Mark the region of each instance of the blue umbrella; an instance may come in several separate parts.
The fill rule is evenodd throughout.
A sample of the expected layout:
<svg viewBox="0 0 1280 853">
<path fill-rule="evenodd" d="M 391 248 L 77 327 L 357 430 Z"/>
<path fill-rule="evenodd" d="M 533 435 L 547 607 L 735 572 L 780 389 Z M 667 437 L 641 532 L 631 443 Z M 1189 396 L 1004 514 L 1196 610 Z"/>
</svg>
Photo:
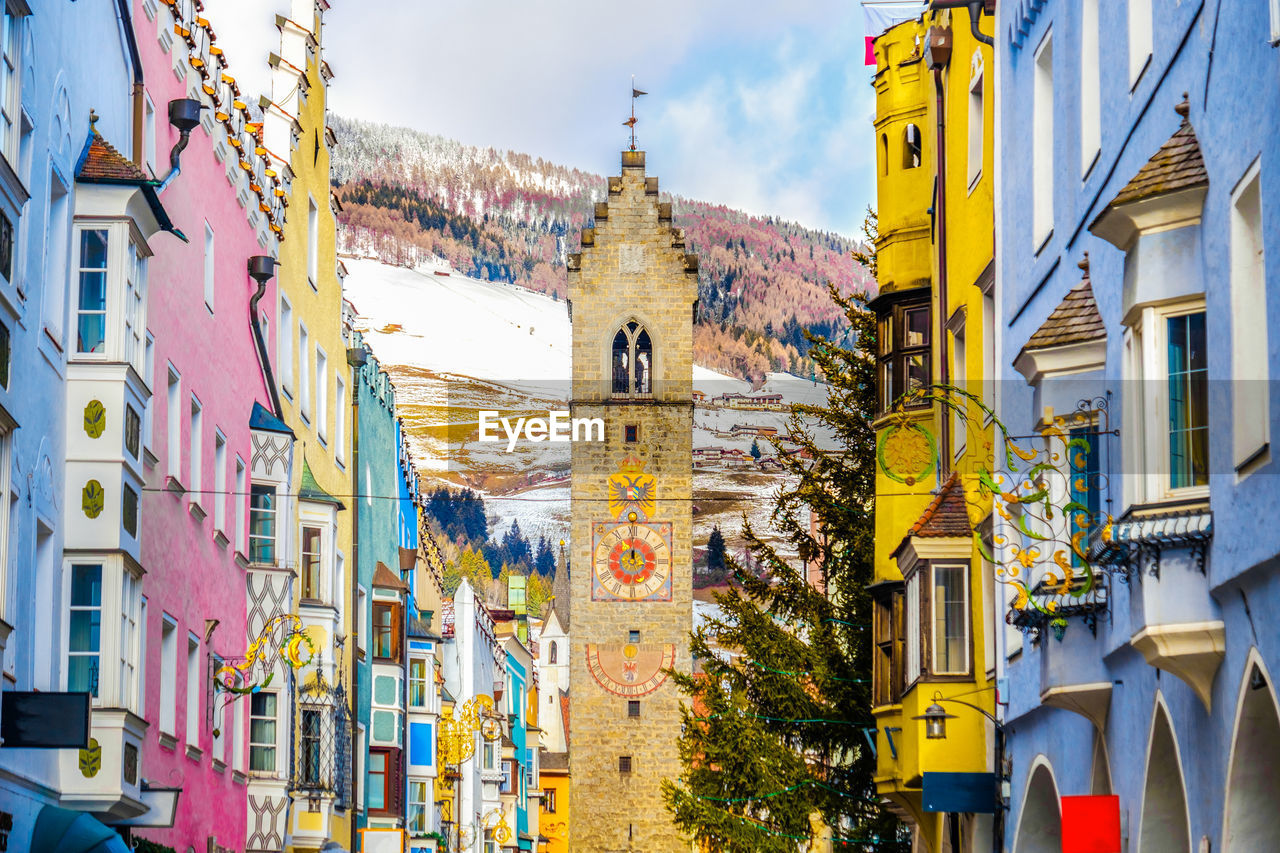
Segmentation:
<svg viewBox="0 0 1280 853">
<path fill-rule="evenodd" d="M 106 826 L 88 813 L 47 805 L 41 811 L 37 818 L 31 841 L 31 853 L 130 853 L 129 848 L 114 830 Z"/>
</svg>

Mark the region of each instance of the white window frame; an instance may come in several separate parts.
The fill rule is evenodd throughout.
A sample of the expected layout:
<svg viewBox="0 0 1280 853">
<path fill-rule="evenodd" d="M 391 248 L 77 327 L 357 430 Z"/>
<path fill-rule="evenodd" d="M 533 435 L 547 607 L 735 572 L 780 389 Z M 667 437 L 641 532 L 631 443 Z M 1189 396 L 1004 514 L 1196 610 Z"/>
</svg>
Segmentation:
<svg viewBox="0 0 1280 853">
<path fill-rule="evenodd" d="M 289 300 L 281 293 L 278 321 L 277 342 L 277 358 L 280 374 L 279 380 L 282 391 L 291 399 L 294 379 L 294 356 L 293 311 Z"/>
<path fill-rule="evenodd" d="M 1053 33 L 1051 29 L 1045 35 L 1034 55 L 1034 92 L 1032 116 L 1033 154 L 1031 159 L 1033 200 L 1033 251 L 1038 252 L 1052 234 L 1054 225 L 1054 86 L 1053 63 Z"/>
<path fill-rule="evenodd" d="M 182 407 L 183 398 L 181 376 L 171 362 L 167 364 L 167 399 L 166 434 L 167 467 L 168 475 L 178 482 L 182 480 L 182 443 L 181 439 Z"/>
<path fill-rule="evenodd" d="M 156 172 L 156 113 L 153 101 L 148 93 L 144 91 L 144 126 L 143 130 L 144 154 L 144 164 L 153 176 Z"/>
<path fill-rule="evenodd" d="M 177 679 L 177 645 L 178 633 L 176 620 L 167 614 L 163 614 L 161 624 L 161 644 L 160 703 L 159 726 L 162 733 L 176 739 L 177 729 L 176 725 L 177 693 L 176 687 Z"/>
<path fill-rule="evenodd" d="M 198 505 L 202 504 L 202 496 L 201 492 L 203 467 L 203 407 L 198 398 L 193 392 L 190 396 L 189 415 L 189 481 L 187 485 L 191 502 Z"/>
<path fill-rule="evenodd" d="M 1153 52 L 1153 28 L 1154 20 L 1152 0 L 1128 0 L 1128 37 L 1129 81 L 1131 90 L 1135 88 L 1150 63 Z"/>
<path fill-rule="evenodd" d="M 922 662 L 921 658 L 922 646 L 920 595 L 921 572 L 916 571 L 906 579 L 904 591 L 905 629 L 905 646 L 904 677 L 905 687 L 908 688 L 922 676 Z"/>
<path fill-rule="evenodd" d="M 406 799 L 407 804 L 406 819 L 406 826 L 409 834 L 424 833 L 430 830 L 431 824 L 429 808 L 433 803 L 430 782 L 426 780 L 416 779 L 410 779 L 407 785 L 408 789 Z M 422 795 L 420 799 L 414 797 L 415 790 L 420 788 Z M 420 824 L 416 822 L 416 814 L 422 815 Z M 415 814 L 415 806 L 418 810 Z"/>
<path fill-rule="evenodd" d="M 307 230 L 307 261 L 308 281 L 313 290 L 318 290 L 318 232 L 319 228 L 318 219 L 318 206 L 314 197 L 308 194 Z"/>
<path fill-rule="evenodd" d="M 21 7 L 17 4 L 6 3 L 3 14 L 3 25 L 0 31 L 0 152 L 16 171 L 20 165 L 18 159 L 21 117 L 22 61 L 23 31 L 26 15 L 19 12 Z"/>
<path fill-rule="evenodd" d="M 154 410 L 156 406 L 155 367 L 155 343 L 154 336 L 148 331 L 146 335 L 144 357 L 144 380 L 150 393 L 144 405 L 142 445 L 147 450 L 154 450 L 154 434 L 153 430 Z"/>
<path fill-rule="evenodd" d="M 968 84 L 968 113 L 967 186 L 971 193 L 978 183 L 983 171 L 985 124 L 984 119 L 985 105 L 984 65 L 981 48 L 977 48 L 973 53 L 970 66 L 970 78 Z"/>
<path fill-rule="evenodd" d="M 215 233 L 209 222 L 205 219 L 204 224 L 203 282 L 204 290 L 204 303 L 210 313 L 214 313 L 216 282 Z"/>
<path fill-rule="evenodd" d="M 1082 0 L 1081 24 L 1080 81 L 1081 178 L 1089 174 L 1100 153 L 1101 141 L 1101 86 L 1099 12 L 1100 0 Z"/>
<path fill-rule="evenodd" d="M 282 538 L 280 534 L 281 527 L 280 496 L 280 488 L 273 483 L 253 482 L 250 487 L 248 516 L 249 524 L 249 530 L 246 541 L 247 550 L 246 554 L 252 562 L 258 562 L 253 544 L 255 538 L 264 541 L 269 539 L 272 543 L 272 565 L 279 565 L 283 564 L 281 557 Z M 252 506 L 252 492 L 254 488 L 270 489 L 272 493 L 271 510 L 258 510 L 261 515 L 269 512 L 272 517 L 271 536 L 264 536 L 254 537 L 252 532 L 253 528 L 254 510 Z"/>
<path fill-rule="evenodd" d="M 71 252 L 74 247 L 72 230 L 73 216 L 73 197 L 57 168 L 50 162 L 47 169 L 49 184 L 46 236 L 47 248 L 44 259 L 44 280 L 51 285 L 43 288 L 42 305 L 42 322 L 45 332 L 59 350 L 64 350 L 75 343 L 66 341 L 68 317 L 68 280 Z"/>
<path fill-rule="evenodd" d="M 264 715 L 254 716 L 252 708 L 252 695 L 249 699 L 247 727 L 249 731 L 248 741 L 249 763 L 250 773 L 259 776 L 274 776 L 281 772 L 280 758 L 282 753 L 280 744 L 281 736 L 280 714 L 283 695 L 280 691 L 264 690 L 254 695 L 274 697 L 275 703 L 274 715 Z M 271 720 L 274 725 L 274 741 L 255 741 L 253 737 L 253 723 L 255 719 L 262 720 Z M 261 749 L 272 749 L 272 768 L 255 770 L 252 758 L 255 747 Z"/>
<path fill-rule="evenodd" d="M 428 692 L 431 680 L 430 675 L 430 668 L 427 658 L 418 655 L 414 655 L 409 658 L 406 674 L 408 679 L 408 689 L 407 693 L 410 709 L 425 709 L 429 706 Z M 422 688 L 422 703 L 414 703 L 414 686 L 420 684 Z M 420 679 L 414 676 L 414 664 L 420 664 L 422 668 L 422 675 Z"/>
<path fill-rule="evenodd" d="M 316 345 L 315 350 L 315 394 L 314 398 L 315 426 L 317 435 L 322 445 L 327 445 L 328 427 L 328 382 L 328 367 L 327 356 L 322 346 Z"/>
<path fill-rule="evenodd" d="M 186 717 L 185 738 L 188 749 L 199 749 L 199 740 L 201 725 L 201 713 L 203 686 L 201 675 L 201 651 L 202 645 L 198 636 L 190 631 L 188 635 L 186 665 Z"/>
<path fill-rule="evenodd" d="M 215 427 L 214 436 L 214 480 L 213 509 L 214 529 L 226 535 L 227 531 L 226 506 L 228 498 L 227 489 L 227 474 L 228 470 L 227 455 L 227 438 L 219 428 Z"/>
<path fill-rule="evenodd" d="M 929 637 L 930 641 L 930 674 L 937 676 L 968 675 L 972 669 L 971 651 L 972 639 L 972 624 L 970 578 L 969 566 L 964 563 L 939 562 L 930 564 L 927 568 L 931 584 L 929 597 L 930 611 Z M 959 669 L 941 669 L 939 665 L 939 624 L 945 624 L 945 604 L 938 599 L 938 570 L 960 570 L 961 588 L 963 595 L 962 619 L 963 625 L 962 651 L 963 659 L 963 667 Z"/>
<path fill-rule="evenodd" d="M 1230 210 L 1231 224 L 1230 272 L 1232 319 L 1233 464 L 1242 475 L 1252 462 L 1258 461 L 1269 448 L 1270 416 L 1270 374 L 1267 319 L 1267 286 L 1264 250 L 1265 236 L 1260 174 L 1260 158 L 1251 164 L 1233 191 Z"/>
<path fill-rule="evenodd" d="M 302 519 L 298 529 L 298 586 L 300 598 L 311 601 L 328 602 L 329 598 L 327 589 L 329 574 L 327 556 L 330 552 L 328 524 L 319 520 L 311 519 Z M 306 570 L 305 565 L 306 552 L 303 550 L 306 546 L 304 531 L 308 528 L 319 530 L 318 543 L 319 550 L 316 554 L 317 565 L 314 578 L 316 589 L 311 590 L 314 594 L 310 596 L 305 595 L 306 588 L 304 583 Z"/>
<path fill-rule="evenodd" d="M 235 509 L 235 527 L 233 543 L 234 550 L 244 555 L 246 548 L 248 493 L 249 489 L 247 464 L 237 453 L 234 457 L 235 475 L 233 501 Z"/>
<path fill-rule="evenodd" d="M 74 299 L 73 317 L 74 339 L 69 342 L 67 359 L 85 362 L 121 362 L 130 364 L 140 376 L 144 373 L 148 260 L 150 252 L 135 225 L 128 219 L 77 219 L 72 226 L 72 280 L 68 291 Z M 104 272 L 104 298 L 102 311 L 82 311 L 79 307 L 81 274 Z M 79 322 L 81 314 L 100 314 L 103 318 L 103 338 L 101 351 L 79 351 Z M 83 267 L 82 238 L 85 232 L 103 231 L 106 236 L 105 267 Z"/>
<path fill-rule="evenodd" d="M 240 709 L 245 705 L 241 702 L 230 702 L 225 706 L 223 724 L 224 730 L 233 732 L 231 765 L 234 771 L 243 773 L 245 769 L 245 748 L 246 720 L 241 718 L 245 715 Z"/>
<path fill-rule="evenodd" d="M 355 616 L 355 622 L 357 633 L 356 642 L 357 650 L 363 654 L 368 646 L 369 614 L 371 607 L 367 591 L 363 585 L 357 585 L 356 602 L 357 612 Z"/>
<path fill-rule="evenodd" d="M 345 446 L 346 439 L 345 420 L 345 412 L 347 408 L 346 391 L 345 383 L 340 373 L 335 373 L 334 424 L 334 452 L 336 462 L 341 466 L 345 466 L 346 457 Z"/>
<path fill-rule="evenodd" d="M 302 418 L 310 424 L 311 420 L 311 396 L 312 392 L 310 384 L 310 335 L 305 325 L 299 320 L 299 343 L 298 386 L 300 398 L 299 408 Z"/>
<path fill-rule="evenodd" d="M 226 744 L 232 729 L 226 726 L 227 719 L 226 715 L 230 708 L 224 707 L 222 724 L 218 726 L 218 722 L 215 718 L 215 726 L 218 730 L 217 735 L 211 734 L 210 752 L 212 760 L 225 767 L 226 761 Z M 211 675 L 219 670 L 226 662 L 220 657 L 214 654 L 209 663 Z M 232 702 L 227 704 L 232 705 L 237 703 Z"/>
<path fill-rule="evenodd" d="M 1205 299 L 1202 295 L 1167 304 L 1142 306 L 1134 322 L 1124 333 L 1125 360 L 1124 427 L 1122 431 L 1126 470 L 1134 472 L 1125 477 L 1124 496 L 1127 505 L 1205 499 L 1209 496 L 1209 485 L 1170 488 L 1167 373 L 1167 320 L 1174 317 L 1205 312 Z"/>
</svg>

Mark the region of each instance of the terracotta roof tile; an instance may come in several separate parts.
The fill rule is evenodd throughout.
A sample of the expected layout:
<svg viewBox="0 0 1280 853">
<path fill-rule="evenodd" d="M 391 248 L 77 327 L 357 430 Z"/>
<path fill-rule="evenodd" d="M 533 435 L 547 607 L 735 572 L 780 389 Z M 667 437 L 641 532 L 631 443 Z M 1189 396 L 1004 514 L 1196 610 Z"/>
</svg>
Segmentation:
<svg viewBox="0 0 1280 853">
<path fill-rule="evenodd" d="M 1206 185 L 1208 178 L 1199 144 L 1193 129 L 1186 116 L 1186 104 L 1178 105 L 1178 112 L 1184 116 L 1178 129 L 1137 173 L 1111 202 L 1111 206 L 1119 205 L 1192 187 Z"/>
<path fill-rule="evenodd" d="M 382 562 L 378 560 L 372 578 L 372 586 L 387 589 L 393 589 L 402 592 L 409 592 L 409 587 L 398 577 Z"/>
<path fill-rule="evenodd" d="M 972 532 L 967 510 L 967 500 L 958 473 L 954 473 L 912 527 L 908 535 L 926 538 L 945 537 L 969 537 Z"/>
<path fill-rule="evenodd" d="M 121 154 L 109 143 L 105 140 L 97 130 L 93 128 L 87 142 L 87 149 L 81 154 L 81 161 L 76 176 L 76 180 L 90 182 L 102 181 L 109 182 L 149 182 L 150 178 L 136 165 Z"/>
<path fill-rule="evenodd" d="M 1086 271 L 1085 279 L 1071 290 L 1027 342 L 1024 349 L 1035 349 L 1090 341 L 1106 338 L 1106 330 L 1095 299 L 1090 280 Z"/>
</svg>

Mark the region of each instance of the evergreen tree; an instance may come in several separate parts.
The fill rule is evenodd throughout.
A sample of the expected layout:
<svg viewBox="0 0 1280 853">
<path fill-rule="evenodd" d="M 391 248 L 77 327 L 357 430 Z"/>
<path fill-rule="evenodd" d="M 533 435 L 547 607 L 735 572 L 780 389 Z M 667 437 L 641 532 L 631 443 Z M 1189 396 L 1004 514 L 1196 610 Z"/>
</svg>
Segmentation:
<svg viewBox="0 0 1280 853">
<path fill-rule="evenodd" d="M 752 458 L 758 461 L 761 457 L 762 453 L 758 443 L 758 439 L 754 439 L 750 449 L 750 454 Z"/>
<path fill-rule="evenodd" d="M 537 573 L 545 577 L 549 578 L 554 574 L 555 568 L 555 557 L 550 544 L 545 535 L 540 537 L 534 562 L 534 566 Z"/>
<path fill-rule="evenodd" d="M 862 731 L 875 723 L 871 719 L 871 602 L 865 588 L 873 578 L 875 447 L 874 318 L 860 300 L 842 299 L 833 287 L 832 295 L 859 334 L 857 350 L 849 350 L 812 335 L 812 356 L 831 386 L 826 406 L 797 406 L 789 430 L 813 461 L 778 453 L 793 480 L 777 497 L 772 523 L 799 555 L 793 563 L 784 559 L 746 524 L 747 561 L 761 565 L 758 576 L 731 557 L 728 562 L 739 585 L 715 596 L 722 613 L 693 634 L 690 647 L 703 673 L 672 675 L 693 706 L 683 708 L 684 732 L 679 742 L 684 778 L 664 783 L 664 797 L 677 825 L 706 849 L 734 853 L 753 851 L 795 852 L 799 842 L 815 838 L 820 824 L 831 828 L 837 849 L 903 853 L 910 848 L 906 829 L 878 804 L 874 783 L 875 760 Z M 820 425 L 838 438 L 841 452 L 825 452 L 814 439 Z M 810 562 L 821 566 L 821 587 L 809 585 L 804 567 Z M 816 514 L 820 535 L 809 534 L 808 512 Z"/>
<path fill-rule="evenodd" d="M 719 575 L 726 571 L 726 547 L 724 538 L 719 526 L 715 524 L 709 537 L 706 550 L 706 565 L 708 574 Z"/>
</svg>

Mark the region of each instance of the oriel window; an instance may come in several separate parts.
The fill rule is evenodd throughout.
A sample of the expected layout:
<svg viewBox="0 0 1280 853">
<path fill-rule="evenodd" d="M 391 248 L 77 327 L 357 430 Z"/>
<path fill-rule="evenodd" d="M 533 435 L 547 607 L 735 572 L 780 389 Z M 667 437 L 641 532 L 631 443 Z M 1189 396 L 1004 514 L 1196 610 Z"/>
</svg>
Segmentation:
<svg viewBox="0 0 1280 853">
<path fill-rule="evenodd" d="M 303 526 L 302 531 L 301 566 L 301 597 L 305 599 L 318 600 L 321 596 L 321 530 L 317 527 Z"/>
<path fill-rule="evenodd" d="M 257 484 L 251 486 L 250 503 L 250 529 L 249 533 L 250 561 L 257 564 L 274 565 L 276 550 L 276 493 L 274 487 Z"/>
<path fill-rule="evenodd" d="M 878 322 L 878 379 L 881 412 L 888 412 L 903 395 L 928 387 L 931 381 L 931 312 L 928 302 L 913 302 L 893 306 L 880 316 Z M 928 401 L 907 401 L 907 408 L 926 408 L 930 405 Z"/>
</svg>

